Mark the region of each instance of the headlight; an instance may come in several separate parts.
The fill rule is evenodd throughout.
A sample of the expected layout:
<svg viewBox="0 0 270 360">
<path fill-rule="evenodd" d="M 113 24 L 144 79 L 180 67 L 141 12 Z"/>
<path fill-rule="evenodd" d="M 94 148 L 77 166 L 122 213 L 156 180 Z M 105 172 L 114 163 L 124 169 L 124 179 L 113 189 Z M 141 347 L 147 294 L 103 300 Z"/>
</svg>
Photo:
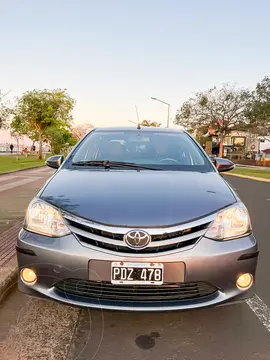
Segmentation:
<svg viewBox="0 0 270 360">
<path fill-rule="evenodd" d="M 229 240 L 243 236 L 251 231 L 251 225 L 249 216 L 248 212 L 246 208 L 243 204 L 237 204 L 222 211 L 217 214 L 215 219 L 206 233 L 205 237 L 216 240 Z"/>
<path fill-rule="evenodd" d="M 64 220 L 59 211 L 58 211 L 52 206 L 38 199 L 34 199 L 30 204 L 27 210 L 25 219 L 24 228 L 32 232 L 52 237 L 59 237 L 64 236 L 70 233 L 70 231 L 66 225 Z"/>
</svg>

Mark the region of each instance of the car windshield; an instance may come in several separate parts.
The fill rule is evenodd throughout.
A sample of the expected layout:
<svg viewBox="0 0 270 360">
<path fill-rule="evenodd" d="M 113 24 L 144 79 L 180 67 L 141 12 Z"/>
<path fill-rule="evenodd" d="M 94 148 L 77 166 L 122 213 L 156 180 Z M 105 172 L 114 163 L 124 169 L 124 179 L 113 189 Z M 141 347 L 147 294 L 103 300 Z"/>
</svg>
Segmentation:
<svg viewBox="0 0 270 360">
<path fill-rule="evenodd" d="M 102 161 L 134 164 L 154 169 L 196 171 L 204 172 L 213 171 L 210 162 L 196 144 L 186 133 L 180 132 L 143 131 L 143 129 L 134 131 L 104 131 L 97 130 L 90 133 L 73 153 L 71 157 L 73 166 L 85 164 L 87 166 L 102 165 Z"/>
</svg>

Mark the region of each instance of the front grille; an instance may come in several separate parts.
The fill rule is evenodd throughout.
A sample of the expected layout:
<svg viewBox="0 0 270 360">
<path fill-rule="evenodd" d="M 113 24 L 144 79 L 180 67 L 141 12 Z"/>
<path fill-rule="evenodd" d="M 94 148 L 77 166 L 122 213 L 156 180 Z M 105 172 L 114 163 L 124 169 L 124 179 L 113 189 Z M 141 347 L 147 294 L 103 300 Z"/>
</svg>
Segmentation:
<svg viewBox="0 0 270 360">
<path fill-rule="evenodd" d="M 123 241 L 119 241 L 119 245 L 116 245 L 108 243 L 97 241 L 77 234 L 77 238 L 81 241 L 90 245 L 109 250 L 117 252 L 121 252 L 134 254 L 135 253 L 139 254 L 141 253 L 143 254 L 156 253 L 179 249 L 190 246 L 194 245 L 198 240 L 200 238 L 194 238 L 190 240 L 183 242 L 178 242 L 173 244 L 169 244 L 161 246 L 157 244 L 157 245 L 158 246 L 145 248 L 140 250 L 132 249 L 126 246 L 124 242 Z"/>
<path fill-rule="evenodd" d="M 108 301 L 113 301 L 152 302 L 166 301 L 166 302 L 194 300 L 213 295 L 217 292 L 217 288 L 210 284 L 203 282 L 170 283 L 166 283 L 160 286 L 139 285 L 117 285 L 106 282 L 87 281 L 75 279 L 68 279 L 55 284 L 55 289 L 61 292 L 64 296 L 73 295 L 91 300 Z"/>
<path fill-rule="evenodd" d="M 180 249 L 188 247 L 194 246 L 199 239 L 203 236 L 206 230 L 209 226 L 211 222 L 207 221 L 199 224 L 187 224 L 186 226 L 182 226 L 177 229 L 176 227 L 168 228 L 164 228 L 164 232 L 155 234 L 153 229 L 148 229 L 151 233 L 151 242 L 146 249 L 132 249 L 127 246 L 123 240 L 124 234 L 129 230 L 127 229 L 116 228 L 116 232 L 112 232 L 112 227 L 102 226 L 94 226 L 86 221 L 83 222 L 75 218 L 65 217 L 72 232 L 81 242 L 98 248 L 120 253 L 137 254 L 153 254 Z M 121 233 L 117 232 L 117 229 L 124 231 Z M 107 231 L 108 228 L 111 231 Z"/>
<path fill-rule="evenodd" d="M 183 236 L 187 234 L 192 234 L 204 229 L 206 229 L 209 225 L 209 223 L 199 225 L 191 228 L 187 228 L 179 231 L 168 232 L 164 232 L 163 234 L 158 234 L 160 235 L 155 234 L 151 236 L 153 242 L 154 241 L 167 240 L 172 239 Z M 115 233 L 110 232 L 102 230 L 76 222 L 72 220 L 68 219 L 67 221 L 71 226 L 96 235 L 110 239 L 123 241 L 123 234 Z"/>
</svg>

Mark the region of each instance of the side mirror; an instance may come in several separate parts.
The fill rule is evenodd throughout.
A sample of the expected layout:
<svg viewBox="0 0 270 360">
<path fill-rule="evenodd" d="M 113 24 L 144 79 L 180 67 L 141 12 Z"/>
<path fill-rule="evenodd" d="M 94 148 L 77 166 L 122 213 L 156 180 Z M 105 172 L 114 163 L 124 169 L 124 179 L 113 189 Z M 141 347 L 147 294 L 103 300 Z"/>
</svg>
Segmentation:
<svg viewBox="0 0 270 360">
<path fill-rule="evenodd" d="M 58 169 L 63 162 L 64 158 L 64 156 L 62 155 L 57 155 L 49 157 L 46 161 L 46 165 L 52 168 Z"/>
<path fill-rule="evenodd" d="M 224 172 L 231 171 L 235 166 L 233 162 L 227 159 L 223 159 L 223 158 L 216 157 L 214 160 L 214 165 L 215 163 L 216 169 L 220 172 Z"/>
</svg>

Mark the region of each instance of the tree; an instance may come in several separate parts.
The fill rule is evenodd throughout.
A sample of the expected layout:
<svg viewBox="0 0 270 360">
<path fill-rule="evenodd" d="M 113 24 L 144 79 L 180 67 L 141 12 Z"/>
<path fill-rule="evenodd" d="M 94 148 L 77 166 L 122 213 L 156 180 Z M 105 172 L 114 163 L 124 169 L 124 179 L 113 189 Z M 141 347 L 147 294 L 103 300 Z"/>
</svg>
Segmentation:
<svg viewBox="0 0 270 360">
<path fill-rule="evenodd" d="M 46 131 L 46 136 L 51 145 L 51 149 L 52 153 L 56 154 L 60 154 L 61 152 L 66 150 L 68 148 L 74 146 L 77 142 L 77 140 L 73 135 L 70 130 L 66 129 L 61 129 L 53 127 L 49 127 Z"/>
<path fill-rule="evenodd" d="M 176 116 L 175 123 L 183 126 L 188 129 L 192 128 L 194 130 L 206 129 L 211 129 L 218 135 L 220 142 L 220 157 L 223 151 L 222 146 L 224 137 L 232 130 L 240 130 L 242 127 L 247 125 L 246 116 L 246 107 L 250 97 L 248 90 L 237 89 L 229 84 L 225 84 L 219 89 L 215 87 L 203 92 L 197 92 L 194 97 L 183 103 L 177 115 Z"/>
<path fill-rule="evenodd" d="M 161 125 L 162 124 L 154 121 L 153 122 L 149 120 L 143 120 L 140 125 L 148 127 L 160 127 Z"/>
<path fill-rule="evenodd" d="M 70 128 L 72 121 L 72 112 L 75 102 L 75 100 L 68 94 L 66 90 L 57 89 L 53 90 L 35 90 L 24 93 L 18 100 L 18 102 L 14 112 L 14 118 L 11 124 L 12 131 L 18 131 L 22 134 L 29 136 L 34 141 L 38 139 L 39 143 L 39 158 L 42 159 L 42 146 L 43 142 L 46 138 L 46 131 L 51 128 L 61 130 Z"/>
<path fill-rule="evenodd" d="M 30 129 L 28 129 L 28 127 L 21 119 L 21 117 L 15 114 L 11 123 L 10 128 L 10 133 L 12 137 L 18 137 L 20 138 L 24 136 L 22 135 L 27 135 L 27 137 L 31 139 L 33 142 L 34 143 L 39 140 L 39 134 L 36 130 Z"/>
<path fill-rule="evenodd" d="M 248 105 L 246 114 L 248 121 L 248 126 L 257 134 L 267 140 L 270 140 L 270 80 L 268 76 L 265 76 L 261 82 L 257 83 L 255 90 L 252 92 L 249 104 Z"/>
<path fill-rule="evenodd" d="M 20 130 L 13 130 L 11 129 L 10 133 L 11 137 L 13 137 L 16 141 L 18 152 L 19 150 L 19 142 L 23 137 L 23 135 L 18 131 Z"/>
<path fill-rule="evenodd" d="M 79 140 L 87 134 L 90 130 L 94 128 L 95 127 L 91 124 L 86 123 L 84 124 L 80 124 L 72 128 L 72 133 L 74 137 L 78 140 Z"/>
<path fill-rule="evenodd" d="M 6 101 L 5 100 L 7 94 L 0 90 L 0 129 L 3 128 L 5 128 L 10 115 L 12 111 L 12 110 L 8 102 Z"/>
</svg>

